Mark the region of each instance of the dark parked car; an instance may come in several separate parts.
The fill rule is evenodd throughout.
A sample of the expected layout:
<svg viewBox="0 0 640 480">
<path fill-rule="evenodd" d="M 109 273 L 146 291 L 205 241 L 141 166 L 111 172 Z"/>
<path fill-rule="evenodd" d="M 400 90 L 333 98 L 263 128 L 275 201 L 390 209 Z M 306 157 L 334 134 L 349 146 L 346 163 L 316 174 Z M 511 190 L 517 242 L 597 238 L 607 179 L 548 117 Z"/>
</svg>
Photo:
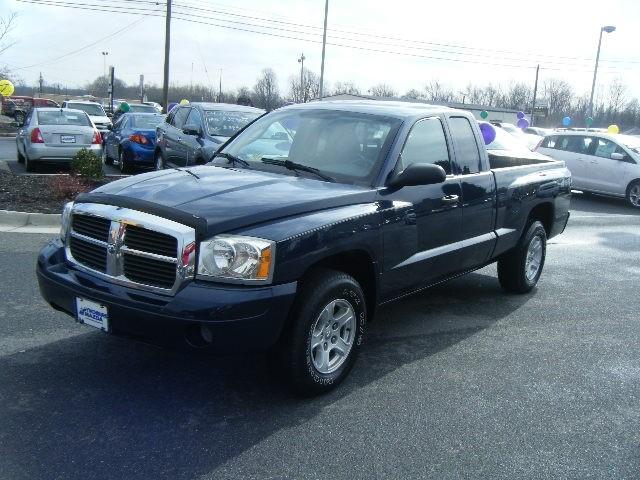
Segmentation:
<svg viewBox="0 0 640 480">
<path fill-rule="evenodd" d="M 2 103 L 2 113 L 7 116 L 12 117 L 21 126 L 23 125 L 27 116 L 33 108 L 40 107 L 59 107 L 60 105 L 55 101 L 45 98 L 37 98 L 25 96 L 18 96 L 4 97 L 0 96 Z"/>
<path fill-rule="evenodd" d="M 207 163 L 218 148 L 232 136 L 249 123 L 264 113 L 264 110 L 245 106 L 229 104 L 192 102 L 188 105 L 179 105 L 172 109 L 167 116 L 166 121 L 157 128 L 157 144 L 155 157 L 156 169 L 160 170 L 168 166 L 173 167 L 180 167 Z"/>
<path fill-rule="evenodd" d="M 164 121 L 165 115 L 157 113 L 125 113 L 119 118 L 104 137 L 103 158 L 105 164 L 110 165 L 117 162 L 122 173 L 127 173 L 135 167 L 154 168 L 154 156 L 156 141 L 156 127 Z"/>
<path fill-rule="evenodd" d="M 279 109 L 255 121 L 223 147 L 209 165 L 162 172 L 152 172 L 110 183 L 64 206 L 61 237 L 44 247 L 38 258 L 37 270 L 41 293 L 49 304 L 83 322 L 108 332 L 163 343 L 181 343 L 218 352 L 268 348 L 297 390 L 310 395 L 330 390 L 349 373 L 364 339 L 367 323 L 373 320 L 378 306 L 497 261 L 499 282 L 508 292 L 525 293 L 535 288 L 544 266 L 547 239 L 562 233 L 567 223 L 572 179 L 562 161 L 501 157 L 496 164 L 487 154 L 478 125 L 470 113 L 441 107 L 380 101 L 339 101 L 296 105 Z M 264 139 L 284 128 L 293 141 L 277 149 Z"/>
</svg>

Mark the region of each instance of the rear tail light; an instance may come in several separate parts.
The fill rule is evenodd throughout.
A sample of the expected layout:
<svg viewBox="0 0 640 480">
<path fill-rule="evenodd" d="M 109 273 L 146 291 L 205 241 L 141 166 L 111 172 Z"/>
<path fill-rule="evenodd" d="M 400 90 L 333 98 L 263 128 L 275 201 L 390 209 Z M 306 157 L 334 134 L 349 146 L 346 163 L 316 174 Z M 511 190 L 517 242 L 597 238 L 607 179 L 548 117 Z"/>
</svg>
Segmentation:
<svg viewBox="0 0 640 480">
<path fill-rule="evenodd" d="M 129 137 L 130 141 L 140 144 L 145 145 L 146 145 L 150 143 L 147 137 L 143 135 L 139 134 L 133 134 Z"/>
<path fill-rule="evenodd" d="M 36 128 L 31 131 L 31 134 L 30 139 L 31 143 L 44 143 L 44 138 L 43 140 L 42 134 L 39 128 Z"/>
<path fill-rule="evenodd" d="M 92 144 L 98 144 L 98 145 L 102 144 L 102 139 L 101 135 L 98 130 L 94 130 L 93 138 L 92 140 Z"/>
</svg>

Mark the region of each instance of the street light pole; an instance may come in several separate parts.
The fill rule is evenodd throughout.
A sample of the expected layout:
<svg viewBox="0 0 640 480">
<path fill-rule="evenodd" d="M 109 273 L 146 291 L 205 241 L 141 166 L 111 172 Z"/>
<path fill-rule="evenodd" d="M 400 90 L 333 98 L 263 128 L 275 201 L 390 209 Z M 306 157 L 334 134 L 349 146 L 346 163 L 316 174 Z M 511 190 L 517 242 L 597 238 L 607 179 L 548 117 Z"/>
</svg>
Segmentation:
<svg viewBox="0 0 640 480">
<path fill-rule="evenodd" d="M 301 64 L 300 79 L 300 99 L 302 103 L 306 102 L 304 86 L 304 61 L 306 58 L 303 52 L 297 62 Z"/>
<path fill-rule="evenodd" d="M 322 47 L 321 70 L 320 76 L 319 95 L 319 100 L 323 100 L 323 91 L 324 69 L 325 60 L 326 40 L 327 24 L 328 10 L 328 6 L 329 0 L 325 0 L 325 14 L 324 19 L 323 40 Z"/>
<path fill-rule="evenodd" d="M 616 30 L 616 26 L 605 26 L 601 27 L 598 44 L 597 54 L 596 57 L 591 91 L 588 111 L 588 115 L 593 118 L 593 101 L 597 75 L 598 66 L 601 47 L 603 32 L 610 33 Z"/>
<path fill-rule="evenodd" d="M 107 76 L 106 62 L 106 58 L 109 53 L 108 51 L 102 51 L 103 59 L 103 76 Z"/>
<path fill-rule="evenodd" d="M 171 9 L 172 5 L 172 0 L 166 0 L 165 34 L 164 68 L 163 77 L 163 112 L 168 114 L 168 99 L 169 77 L 169 68 L 170 46 Z"/>
</svg>

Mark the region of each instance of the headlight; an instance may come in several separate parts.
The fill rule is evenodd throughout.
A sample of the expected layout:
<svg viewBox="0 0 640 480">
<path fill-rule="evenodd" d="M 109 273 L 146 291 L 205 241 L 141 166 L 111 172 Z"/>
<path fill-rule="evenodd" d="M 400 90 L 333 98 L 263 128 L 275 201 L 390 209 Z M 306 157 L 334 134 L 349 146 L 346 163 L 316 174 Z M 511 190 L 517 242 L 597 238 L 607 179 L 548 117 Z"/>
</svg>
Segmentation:
<svg viewBox="0 0 640 480">
<path fill-rule="evenodd" d="M 69 202 L 64 205 L 61 217 L 61 222 L 60 237 L 64 243 L 69 229 L 72 209 L 74 204 L 73 202 Z"/>
<path fill-rule="evenodd" d="M 205 279 L 238 283 L 270 283 L 272 279 L 275 250 L 275 243 L 271 241 L 257 238 L 233 235 L 219 235 L 210 240 L 200 243 L 198 267 L 198 276 Z"/>
</svg>

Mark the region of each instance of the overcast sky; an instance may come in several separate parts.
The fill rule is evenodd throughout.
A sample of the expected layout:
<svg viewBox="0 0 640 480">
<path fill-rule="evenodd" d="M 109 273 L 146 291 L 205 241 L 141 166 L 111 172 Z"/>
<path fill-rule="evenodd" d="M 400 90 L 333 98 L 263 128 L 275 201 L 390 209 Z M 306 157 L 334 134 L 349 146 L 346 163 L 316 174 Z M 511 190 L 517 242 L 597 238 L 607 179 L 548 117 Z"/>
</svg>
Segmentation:
<svg viewBox="0 0 640 480">
<path fill-rule="evenodd" d="M 429 80 L 438 79 L 462 91 L 469 81 L 479 84 L 524 81 L 533 85 L 536 64 L 541 63 L 541 80 L 552 77 L 566 79 L 581 94 L 590 89 L 599 31 L 602 25 L 616 25 L 617 31 L 604 36 L 598 84 L 603 87 L 619 76 L 633 95 L 640 97 L 640 53 L 637 46 L 640 21 L 640 0 L 539 0 L 535 1 L 471 0 L 426 1 L 410 0 L 330 0 L 328 41 L 325 72 L 327 82 L 354 81 L 363 91 L 380 82 L 388 83 L 402 93 L 411 88 L 422 89 Z M 172 23 L 171 82 L 217 84 L 221 68 L 224 90 L 252 85 L 262 68 L 273 67 L 286 94 L 288 77 L 300 74 L 297 59 L 303 51 L 308 68 L 319 73 L 320 67 L 324 0 L 174 0 L 176 17 Z M 57 82 L 70 87 L 87 83 L 103 73 L 103 51 L 108 51 L 107 63 L 115 66 L 118 77 L 135 84 L 142 72 L 148 83 L 162 84 L 164 34 L 163 1 L 101 0 L 54 0 L 70 3 L 102 5 L 106 8 L 149 9 L 146 15 L 89 11 L 84 7 L 66 8 L 7 0 L 0 0 L 0 13 L 18 12 L 17 27 L 12 34 L 17 44 L 0 59 L 29 83 L 35 83 L 40 72 L 47 83 Z M 263 31 L 266 35 L 181 20 L 177 17 L 236 28 Z M 74 54 L 68 54 L 98 41 L 95 45 Z"/>
</svg>

